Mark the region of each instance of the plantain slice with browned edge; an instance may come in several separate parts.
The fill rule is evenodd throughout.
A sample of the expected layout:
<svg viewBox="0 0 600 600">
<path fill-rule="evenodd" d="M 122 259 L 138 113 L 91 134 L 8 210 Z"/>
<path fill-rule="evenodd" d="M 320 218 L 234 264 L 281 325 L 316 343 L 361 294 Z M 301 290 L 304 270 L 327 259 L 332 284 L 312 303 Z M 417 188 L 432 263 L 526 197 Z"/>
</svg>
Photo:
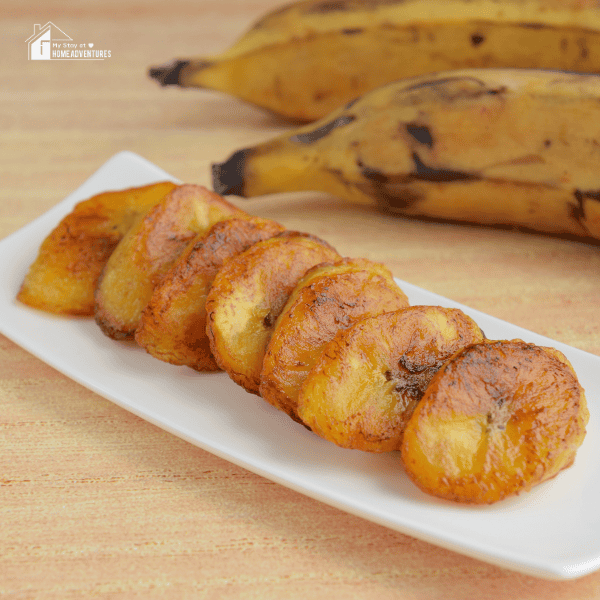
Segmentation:
<svg viewBox="0 0 600 600">
<path fill-rule="evenodd" d="M 18 292 L 17 299 L 24 304 L 48 312 L 67 315 L 90 316 L 94 315 L 94 291 L 103 268 L 117 245 L 138 216 L 145 213 L 177 186 L 168 180 L 144 186 L 101 193 L 78 203 L 60 222 L 41 244 L 37 257 L 30 267 Z"/>
<path fill-rule="evenodd" d="M 319 359 L 301 386 L 298 398 L 298 415 L 307 426 L 318 435 L 342 447 L 373 452 L 386 452 L 400 449 L 405 426 L 435 373 L 454 353 L 469 345 L 485 339 L 478 325 L 460 310 L 433 306 L 415 306 L 361 320 L 347 329 L 340 331 L 333 340 L 326 345 Z"/>
<path fill-rule="evenodd" d="M 297 400 L 300 387 L 319 357 L 326 343 L 333 339 L 338 331 L 348 327 L 361 318 L 401 309 L 409 305 L 408 299 L 394 280 L 392 273 L 382 264 L 361 258 L 345 258 L 340 261 L 319 265 L 309 270 L 299 282 L 278 318 L 265 354 L 261 375 L 260 394 L 269 403 L 285 412 L 295 420 L 302 422 L 297 414 Z"/>
<path fill-rule="evenodd" d="M 265 351 L 276 321 L 290 294 L 306 271 L 317 264 L 338 260 L 342 257 L 326 242 L 309 234 L 292 231 L 286 231 L 279 235 L 257 243 L 225 263 L 216 275 L 206 300 L 207 328 L 211 350 L 219 367 L 228 373 L 232 380 L 251 393 L 259 394 L 260 378 Z"/>
<path fill-rule="evenodd" d="M 220 370 L 210 350 L 209 340 L 206 331 L 206 298 L 214 277 L 227 260 L 245 250 L 253 244 L 282 232 L 285 228 L 276 222 L 256 217 L 242 219 L 234 218 L 218 222 L 205 234 L 198 234 L 188 245 L 155 288 L 148 304 L 143 311 L 135 337 L 136 342 L 157 359 L 177 365 L 185 365 L 199 371 L 212 371 Z"/>
<path fill-rule="evenodd" d="M 407 425 L 402 446 L 402 458 L 409 477 L 425 492 L 449 500 L 467 503 L 490 504 L 527 490 L 552 477 L 573 463 L 577 451 L 584 439 L 589 416 L 584 392 L 570 363 L 557 349 L 538 346 L 519 340 L 499 340 L 473 345 L 459 353 L 442 368 L 434 378 Z"/>
<path fill-rule="evenodd" d="M 208 230 L 216 222 L 239 215 L 248 214 L 230 203 L 221 196 L 199 185 L 186 184 L 178 187 L 172 191 L 129 229 L 108 260 L 100 278 L 95 293 L 95 319 L 104 333 L 113 339 L 132 339 L 144 308 L 148 302 L 155 286 L 193 237 Z"/>
</svg>

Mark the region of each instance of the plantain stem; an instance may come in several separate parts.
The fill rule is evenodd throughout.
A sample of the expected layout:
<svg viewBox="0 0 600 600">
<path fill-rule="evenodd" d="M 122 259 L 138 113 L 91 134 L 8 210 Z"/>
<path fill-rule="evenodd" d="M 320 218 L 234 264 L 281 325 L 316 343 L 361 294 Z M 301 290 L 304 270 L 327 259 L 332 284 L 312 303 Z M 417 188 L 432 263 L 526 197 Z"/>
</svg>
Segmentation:
<svg viewBox="0 0 600 600">
<path fill-rule="evenodd" d="M 231 195 L 244 196 L 244 173 L 247 151 L 243 149 L 236 152 L 228 159 L 222 163 L 217 163 L 212 165 L 213 188 L 216 193 L 223 195 Z"/>
<path fill-rule="evenodd" d="M 161 86 L 174 85 L 181 85 L 180 78 L 181 71 L 190 63 L 190 61 L 184 60 L 175 60 L 164 65 L 150 68 L 148 73 L 151 78 L 159 82 Z"/>
</svg>

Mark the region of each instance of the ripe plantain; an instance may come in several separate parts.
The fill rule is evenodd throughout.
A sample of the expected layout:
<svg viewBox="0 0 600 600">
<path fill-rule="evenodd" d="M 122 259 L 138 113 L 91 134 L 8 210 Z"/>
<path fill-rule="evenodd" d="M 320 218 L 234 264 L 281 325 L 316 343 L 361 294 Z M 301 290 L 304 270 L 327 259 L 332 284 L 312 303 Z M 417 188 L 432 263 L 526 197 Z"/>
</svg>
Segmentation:
<svg viewBox="0 0 600 600">
<path fill-rule="evenodd" d="M 153 289 L 171 265 L 195 235 L 206 231 L 218 221 L 245 213 L 218 195 L 201 186 L 186 184 L 176 188 L 168 194 L 129 229 L 107 261 L 95 291 L 95 320 L 105 334 L 113 339 L 132 339 L 144 308 L 150 299 Z"/>
<path fill-rule="evenodd" d="M 460 310 L 431 306 L 415 306 L 361 320 L 337 334 L 335 338 L 325 346 L 319 359 L 311 370 L 300 388 L 297 405 L 298 417 L 316 434 L 342 447 L 373 452 L 386 452 L 400 449 L 405 426 L 419 402 L 433 376 L 454 353 L 473 343 L 481 342 L 485 338 L 477 324 Z"/>
<path fill-rule="evenodd" d="M 218 222 L 205 234 L 198 234 L 188 245 L 154 289 L 151 298 L 142 313 L 140 323 L 135 333 L 135 341 L 150 354 L 166 362 L 178 365 L 185 365 L 200 371 L 214 371 L 219 369 L 210 350 L 209 340 L 206 333 L 206 297 L 216 274 L 226 261 L 261 240 L 270 238 L 285 229 L 275 222 L 255 217 L 243 218 L 234 218 Z"/>
<path fill-rule="evenodd" d="M 593 240 L 600 240 L 600 172 L 597 167 L 600 156 L 600 76 L 541 71 L 468 69 L 402 80 L 375 90 L 317 123 L 294 130 L 264 143 L 235 152 L 225 163 L 213 165 L 214 189 L 221 193 L 249 197 L 272 193 L 314 189 L 360 203 L 374 203 L 385 210 L 415 217 L 509 227 Z"/>
<path fill-rule="evenodd" d="M 342 258 L 329 244 L 312 235 L 290 231 L 286 231 L 276 236 L 259 242 L 227 261 L 216 275 L 206 300 L 207 322 L 207 332 L 212 353 L 219 367 L 228 373 L 232 380 L 251 393 L 259 394 L 260 378 L 264 354 L 278 316 L 296 285 L 308 269 L 320 263 L 334 261 Z"/>
<path fill-rule="evenodd" d="M 573 463 L 577 450 L 584 440 L 589 415 L 584 392 L 568 360 L 558 350 L 528 344 L 520 340 L 506 341 L 487 341 L 472 346 L 457 354 L 437 373 L 406 426 L 401 452 L 407 473 L 420 488 L 431 494 L 454 501 L 483 504 L 495 502 L 524 491 L 552 477 Z"/>
<path fill-rule="evenodd" d="M 309 270 L 293 291 L 277 320 L 264 357 L 261 375 L 260 395 L 272 405 L 285 412 L 296 421 L 301 421 L 297 415 L 297 400 L 300 386 L 320 356 L 324 346 L 342 329 L 349 327 L 359 319 L 408 307 L 408 299 L 395 282 L 391 273 L 384 265 L 364 259 L 346 258 L 338 262 L 319 265 Z"/>
<path fill-rule="evenodd" d="M 395 80 L 438 71 L 471 67 L 543 68 L 595 73 L 600 71 L 600 11 L 597 0 L 554 2 L 539 0 L 340 0 L 304 0 L 277 9 L 260 20 L 228 50 L 220 55 L 179 60 L 149 70 L 150 76 L 163 84 L 219 90 L 292 119 L 309 121 L 321 118 L 351 100 L 375 88 Z"/>
<path fill-rule="evenodd" d="M 69 315 L 90 316 L 94 315 L 94 291 L 103 268 L 117 245 L 138 216 L 145 213 L 168 193 L 176 187 L 175 183 L 165 181 L 146 186 L 102 193 L 79 203 L 73 209 L 44 240 L 40 247 L 37 257 L 28 270 L 17 296 L 20 302 L 38 309 L 53 313 Z"/>
</svg>

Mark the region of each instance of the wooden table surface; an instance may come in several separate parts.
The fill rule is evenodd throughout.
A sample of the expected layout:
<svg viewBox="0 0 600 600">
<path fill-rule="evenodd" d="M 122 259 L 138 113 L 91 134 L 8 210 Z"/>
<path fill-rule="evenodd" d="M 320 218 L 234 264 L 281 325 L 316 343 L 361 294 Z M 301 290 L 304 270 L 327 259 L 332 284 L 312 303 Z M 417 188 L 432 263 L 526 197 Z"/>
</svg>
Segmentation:
<svg viewBox="0 0 600 600">
<path fill-rule="evenodd" d="M 58 373 L 4 337 L 0 337 L 0 598 L 53 598 L 311 598 L 409 599 L 488 598 L 496 600 L 600 598 L 600 572 L 568 582 L 550 582 L 498 568 L 389 530 L 313 500 L 222 460 L 140 419 Z M 9 235 L 62 200 L 116 152 L 133 150 L 185 182 L 210 185 L 209 165 L 241 147 L 270 137 L 290 125 L 221 94 L 160 87 L 146 77 L 147 67 L 173 58 L 222 51 L 263 12 L 282 3 L 278 0 L 108 0 L 104 2 L 59 0 L 31 3 L 2 0 L 0 123 L 0 239 Z M 241 204 L 253 213 L 324 237 L 344 255 L 363 256 L 386 263 L 397 277 L 467 305 L 600 356 L 600 246 L 508 231 L 397 219 L 316 193 L 289 197 L 265 197 Z M 112 52 L 104 61 L 28 61 L 26 41 L 35 25 L 51 21 L 74 39 Z"/>
</svg>

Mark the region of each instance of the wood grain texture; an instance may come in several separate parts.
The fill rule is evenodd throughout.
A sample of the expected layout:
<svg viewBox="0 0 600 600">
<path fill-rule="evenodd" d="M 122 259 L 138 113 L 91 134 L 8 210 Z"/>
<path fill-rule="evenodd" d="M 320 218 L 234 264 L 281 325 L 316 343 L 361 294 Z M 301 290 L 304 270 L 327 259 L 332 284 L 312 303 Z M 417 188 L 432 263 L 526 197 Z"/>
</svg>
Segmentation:
<svg viewBox="0 0 600 600">
<path fill-rule="evenodd" d="M 259 477 L 174 437 L 72 382 L 0 335 L 0 597 L 9 599 L 132 598 L 257 599 L 426 599 L 471 598 L 500 600 L 600 598 L 600 572 L 572 582 L 552 583 L 512 573 L 404 536 L 327 506 Z M 132 149 L 184 181 L 209 185 L 209 163 L 221 161 L 238 148 L 270 137 L 288 125 L 259 110 L 216 93 L 160 88 L 146 76 L 147 67 L 177 57 L 223 50 L 263 12 L 282 3 L 277 0 L 124 0 L 99 3 L 51 0 L 37 4 L 3 1 L 0 173 L 0 239 L 10 234 L 59 202 L 116 152 Z M 576 242 L 514 232 L 401 219 L 315 193 L 237 201 L 252 213 L 325 238 L 343 254 L 383 261 L 398 277 L 549 337 L 600 355 L 600 248 Z M 101 62 L 28 61 L 26 44 L 35 24 L 51 20 L 74 38 L 111 50 L 111 58 Z"/>
</svg>

